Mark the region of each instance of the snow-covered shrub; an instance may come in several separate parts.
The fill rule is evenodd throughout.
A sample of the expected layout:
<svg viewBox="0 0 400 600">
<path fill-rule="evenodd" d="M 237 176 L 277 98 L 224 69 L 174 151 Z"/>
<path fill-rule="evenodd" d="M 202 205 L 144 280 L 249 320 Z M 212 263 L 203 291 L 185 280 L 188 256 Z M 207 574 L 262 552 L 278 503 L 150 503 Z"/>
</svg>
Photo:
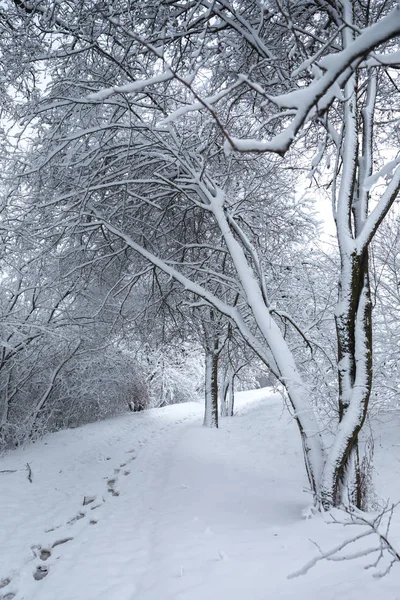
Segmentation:
<svg viewBox="0 0 400 600">
<path fill-rule="evenodd" d="M 177 348 L 171 345 L 164 345 L 152 350 L 145 346 L 138 348 L 136 355 L 142 371 L 145 375 L 145 379 L 149 397 L 149 404 L 152 408 L 190 401 L 198 401 L 203 392 L 204 384 L 204 360 L 202 352 L 195 347 L 183 345 Z"/>
</svg>

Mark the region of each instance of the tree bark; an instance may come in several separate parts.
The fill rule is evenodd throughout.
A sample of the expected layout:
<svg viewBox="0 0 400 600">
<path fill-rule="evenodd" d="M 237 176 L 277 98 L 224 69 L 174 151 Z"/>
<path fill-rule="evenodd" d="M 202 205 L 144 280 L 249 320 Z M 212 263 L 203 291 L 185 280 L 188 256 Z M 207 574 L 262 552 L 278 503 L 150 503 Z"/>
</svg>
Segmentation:
<svg viewBox="0 0 400 600">
<path fill-rule="evenodd" d="M 228 365 L 225 370 L 223 379 L 221 400 L 220 415 L 223 417 L 233 416 L 234 392 L 234 378 L 235 374 L 231 365 Z"/>
<path fill-rule="evenodd" d="M 228 385 L 227 375 L 225 374 L 222 387 L 222 392 L 220 400 L 220 416 L 223 417 L 227 417 L 228 415 Z"/>
<path fill-rule="evenodd" d="M 210 427 L 218 428 L 218 363 L 219 357 L 217 352 L 208 349 L 206 352 L 205 363 L 205 409 L 203 426 Z"/>
<path fill-rule="evenodd" d="M 234 413 L 234 376 L 231 372 L 229 379 L 228 386 L 227 408 L 227 416 L 232 417 Z"/>
<path fill-rule="evenodd" d="M 353 504 L 362 510 L 367 492 L 364 488 L 359 457 L 359 444 L 358 435 L 366 418 L 372 383 L 372 339 L 371 306 L 368 259 L 368 252 L 364 251 L 362 256 L 354 255 L 350 257 L 342 256 L 342 275 L 339 287 L 339 300 L 336 315 L 336 325 L 338 346 L 339 422 L 333 445 L 326 460 L 321 489 L 322 504 L 327 508 L 344 504 Z"/>
</svg>

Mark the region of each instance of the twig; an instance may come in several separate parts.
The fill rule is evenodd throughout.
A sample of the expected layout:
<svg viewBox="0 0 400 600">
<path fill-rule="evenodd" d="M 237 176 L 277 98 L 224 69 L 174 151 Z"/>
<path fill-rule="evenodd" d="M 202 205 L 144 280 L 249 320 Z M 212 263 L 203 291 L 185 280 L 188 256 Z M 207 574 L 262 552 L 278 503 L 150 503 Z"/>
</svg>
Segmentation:
<svg viewBox="0 0 400 600">
<path fill-rule="evenodd" d="M 342 524 L 343 526 L 354 525 L 360 525 L 367 528 L 367 530 L 351 538 L 346 540 L 328 551 L 324 551 L 314 542 L 318 549 L 319 555 L 310 560 L 300 569 L 288 575 L 288 578 L 291 579 L 305 574 L 321 560 L 337 562 L 356 559 L 377 553 L 377 558 L 363 568 L 366 569 L 377 569 L 384 557 L 387 556 L 391 557 L 389 564 L 381 570 L 374 573 L 373 578 L 382 578 L 389 572 L 394 564 L 400 562 L 400 554 L 390 541 L 388 536 L 394 510 L 399 503 L 391 505 L 387 504 L 373 520 L 369 520 L 359 511 L 355 509 L 345 509 L 346 514 L 350 515 L 351 521 L 341 521 L 337 519 L 332 515 L 332 522 L 336 524 Z M 350 545 L 360 540 L 370 536 L 376 540 L 372 546 L 344 554 L 341 552 Z M 384 515 L 388 516 L 387 522 L 384 528 L 384 533 L 380 529 Z"/>
<path fill-rule="evenodd" d="M 32 471 L 31 467 L 29 463 L 26 463 L 26 469 L 27 467 L 28 474 L 27 476 L 30 483 L 32 483 L 33 482 L 32 477 Z"/>
</svg>

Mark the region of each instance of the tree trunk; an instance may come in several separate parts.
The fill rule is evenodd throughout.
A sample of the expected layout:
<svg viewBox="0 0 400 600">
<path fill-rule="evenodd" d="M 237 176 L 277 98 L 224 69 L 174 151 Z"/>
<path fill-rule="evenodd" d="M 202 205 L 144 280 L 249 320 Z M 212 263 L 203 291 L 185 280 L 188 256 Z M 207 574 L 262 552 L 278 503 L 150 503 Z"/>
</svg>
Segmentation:
<svg viewBox="0 0 400 600">
<path fill-rule="evenodd" d="M 321 489 L 321 499 L 325 508 L 342 504 L 352 504 L 362 509 L 367 492 L 363 487 L 363 480 L 359 456 L 358 435 L 365 421 L 372 384 L 372 336 L 370 291 L 368 271 L 368 254 L 366 250 L 362 255 L 342 256 L 342 264 L 338 306 L 336 313 L 336 324 L 338 347 L 339 411 L 339 424 L 333 445 L 326 460 Z"/>
<path fill-rule="evenodd" d="M 222 389 L 220 399 L 220 417 L 228 417 L 228 390 L 229 380 L 228 378 L 229 368 L 227 365 L 224 370 L 222 381 L 222 385 L 220 386 Z"/>
<path fill-rule="evenodd" d="M 234 375 L 235 374 L 231 373 L 230 374 L 228 385 L 227 409 L 227 416 L 232 417 L 234 413 Z"/>
<path fill-rule="evenodd" d="M 205 412 L 203 425 L 207 427 L 218 427 L 218 363 L 219 357 L 217 353 L 207 349 L 205 360 Z"/>
<path fill-rule="evenodd" d="M 283 335 L 273 317 L 262 293 L 262 288 L 258 285 L 255 275 L 246 258 L 243 248 L 236 239 L 234 233 L 239 236 L 237 227 L 234 232 L 223 208 L 223 197 L 209 203 L 213 206 L 213 213 L 216 219 L 246 295 L 246 300 L 268 349 L 267 355 L 272 355 L 275 373 L 286 390 L 289 401 L 292 406 L 300 433 L 306 469 L 311 491 L 318 502 L 320 495 L 319 484 L 323 466 L 324 449 L 318 422 L 309 398 L 309 393 L 296 364 L 294 357 Z M 239 312 L 235 309 L 235 322 L 241 330 L 241 320 Z M 268 358 L 264 363 L 271 370 L 271 362 Z"/>
<path fill-rule="evenodd" d="M 80 340 L 73 351 L 69 354 L 59 363 L 50 376 L 48 387 L 39 400 L 36 406 L 32 411 L 27 420 L 28 433 L 25 437 L 26 441 L 34 436 L 36 432 L 36 426 L 40 416 L 45 406 L 53 391 L 58 375 L 65 365 L 75 354 L 78 350 L 81 344 L 81 340 Z"/>
<path fill-rule="evenodd" d="M 234 380 L 235 374 L 234 374 L 232 366 L 228 365 L 225 370 L 222 387 L 221 401 L 220 414 L 223 417 L 233 416 L 234 394 Z"/>
<path fill-rule="evenodd" d="M 359 433 L 366 418 L 372 383 L 372 334 L 368 247 L 368 242 L 359 243 L 359 238 L 363 234 L 368 216 L 369 195 L 365 185 L 366 178 L 372 173 L 372 149 L 373 113 L 376 91 L 376 83 L 373 78 L 369 80 L 364 107 L 361 111 L 358 101 L 358 78 L 356 73 L 346 82 L 343 126 L 339 150 L 342 162 L 342 169 L 335 217 L 341 262 L 337 309 L 335 315 L 338 350 L 338 382 L 339 392 L 338 413 L 339 421 L 333 444 L 326 458 L 322 479 L 321 492 L 322 505 L 326 508 L 343 504 L 364 508 L 364 500 L 368 490 L 364 489 L 366 479 L 362 477 L 359 455 Z M 354 30 L 348 26 L 342 32 L 343 47 L 347 47 L 354 41 Z M 348 24 L 353 22 L 353 3 L 345 3 L 344 15 Z M 360 132 L 362 141 L 360 146 Z"/>
<path fill-rule="evenodd" d="M 7 383 L 5 387 L 4 402 L 1 413 L 0 424 L 0 436 L 1 438 L 1 433 L 3 429 L 7 426 L 9 420 L 10 406 L 11 400 L 15 392 L 10 397 L 9 393 L 10 381 L 10 373 L 8 373 L 7 379 Z"/>
<path fill-rule="evenodd" d="M 228 415 L 228 388 L 226 384 L 226 382 L 224 382 L 224 387 L 223 385 L 222 393 L 220 399 L 220 416 L 223 417 L 227 417 Z"/>
</svg>

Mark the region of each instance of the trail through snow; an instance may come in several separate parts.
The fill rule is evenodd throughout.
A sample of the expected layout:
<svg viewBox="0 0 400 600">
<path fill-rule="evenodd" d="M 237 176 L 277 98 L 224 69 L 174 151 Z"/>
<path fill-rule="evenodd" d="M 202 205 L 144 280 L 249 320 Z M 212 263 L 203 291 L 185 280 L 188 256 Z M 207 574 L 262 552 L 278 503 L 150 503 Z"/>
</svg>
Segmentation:
<svg viewBox="0 0 400 600">
<path fill-rule="evenodd" d="M 327 525 L 327 517 L 301 518 L 311 499 L 303 490 L 306 483 L 297 430 L 278 397 L 265 390 L 239 395 L 237 417 L 223 420 L 220 431 L 201 428 L 202 406 L 192 403 L 132 414 L 47 436 L 44 440 L 11 452 L 0 461 L 0 490 L 0 600 L 33 600 L 285 600 L 373 600 L 400 600 L 400 565 L 395 565 L 389 577 L 376 580 L 363 568 L 367 562 L 320 563 L 306 576 L 289 580 L 288 574 L 298 569 L 318 552 L 310 539 L 328 549 L 349 536 L 350 531 L 340 525 Z M 393 539 L 400 541 L 400 524 L 395 515 Z M 400 485 L 385 488 L 386 493 L 400 492 Z M 382 480 L 386 462 L 378 462 Z M 32 483 L 28 479 L 27 462 L 32 472 Z M 392 468 L 400 471 L 394 458 Z"/>
</svg>

